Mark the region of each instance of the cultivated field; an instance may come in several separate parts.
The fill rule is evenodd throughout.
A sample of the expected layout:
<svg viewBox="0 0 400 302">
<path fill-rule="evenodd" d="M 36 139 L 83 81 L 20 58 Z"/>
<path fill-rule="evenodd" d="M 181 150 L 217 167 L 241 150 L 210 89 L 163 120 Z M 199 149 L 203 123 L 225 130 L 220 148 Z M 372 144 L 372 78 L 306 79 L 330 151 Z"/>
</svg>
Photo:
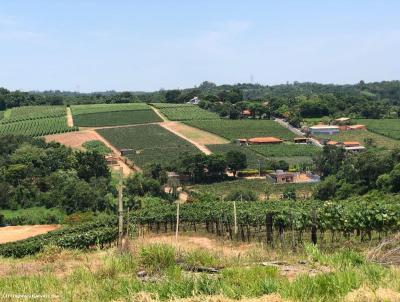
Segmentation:
<svg viewBox="0 0 400 302">
<path fill-rule="evenodd" d="M 156 103 L 151 104 L 156 108 L 165 116 L 170 120 L 175 121 L 198 120 L 206 120 L 219 119 L 219 116 L 215 113 L 202 109 L 198 106 L 187 104 L 174 104 Z"/>
<path fill-rule="evenodd" d="M 166 164 L 179 158 L 185 153 L 196 153 L 200 151 L 194 147 L 194 146 L 185 140 L 173 134 L 159 125 L 140 125 L 129 127 L 100 129 L 96 131 L 118 149 L 129 148 L 134 149 L 134 154 L 127 156 L 129 158 L 134 161 L 135 165 L 142 167 L 147 164 L 153 162 L 158 162 Z"/>
<path fill-rule="evenodd" d="M 310 157 L 318 153 L 321 149 L 313 145 L 305 145 L 290 143 L 282 143 L 284 144 L 270 145 L 255 145 L 249 146 L 249 148 L 260 154 L 261 154 L 267 157 L 294 157 L 299 156 L 306 157 Z"/>
<path fill-rule="evenodd" d="M 151 107 L 144 103 L 131 103 L 127 104 L 105 104 L 83 105 L 77 105 L 71 106 L 71 109 L 74 121 L 74 125 L 82 127 L 94 127 L 141 124 L 159 122 L 163 120 L 151 109 Z"/>
<path fill-rule="evenodd" d="M 67 132 L 75 131 L 78 129 L 75 127 L 68 127 L 67 124 L 66 115 L 61 117 L 47 118 L 30 119 L 22 120 L 14 122 L 0 124 L 0 135 L 5 135 L 10 134 L 31 136 L 34 137 Z"/>
<path fill-rule="evenodd" d="M 366 140 L 371 139 L 372 141 L 372 147 L 388 149 L 395 149 L 400 147 L 400 141 L 366 130 L 353 130 L 351 131 L 341 131 L 340 133 L 332 135 L 318 135 L 317 137 L 329 139 L 342 142 L 345 141 L 356 141 L 364 145 L 365 145 Z"/>
<path fill-rule="evenodd" d="M 196 128 L 187 125 L 179 122 L 163 122 L 163 126 L 171 130 L 181 134 L 191 140 L 195 142 L 203 145 L 218 144 L 225 144 L 229 143 L 229 141 L 219 136 L 209 132 Z"/>
<path fill-rule="evenodd" d="M 32 120 L 44 118 L 51 118 L 62 117 L 66 116 L 66 107 L 62 106 L 25 106 L 21 107 L 18 107 L 10 109 L 4 112 L 4 116 L 3 120 L 1 120 L 0 124 L 29 120 Z"/>
<path fill-rule="evenodd" d="M 354 122 L 358 124 L 362 124 L 366 125 L 367 129 L 372 132 L 383 135 L 384 136 L 395 139 L 400 140 L 400 119 L 360 119 L 358 120 L 354 120 Z"/>
<path fill-rule="evenodd" d="M 267 179 L 239 179 L 228 181 L 218 182 L 211 184 L 198 184 L 190 186 L 189 189 L 195 191 L 195 192 L 210 193 L 214 195 L 222 197 L 226 197 L 230 192 L 238 190 L 250 190 L 256 194 L 261 200 L 265 199 L 265 189 L 267 185 L 271 194 L 270 199 L 277 200 L 282 199 L 282 194 L 285 190 L 290 189 L 294 189 L 298 198 L 309 198 L 312 194 L 313 189 L 315 186 L 315 184 L 292 184 L 272 185 L 265 180 Z"/>
<path fill-rule="evenodd" d="M 240 146 L 236 144 L 231 143 L 229 144 L 217 144 L 207 145 L 207 148 L 216 154 L 225 154 L 230 151 L 239 151 L 245 154 L 247 159 L 248 168 L 253 169 L 258 169 L 261 164 L 261 168 L 265 167 L 265 162 L 267 159 L 263 156 L 255 152 L 248 147 L 246 146 Z"/>
<path fill-rule="evenodd" d="M 291 140 L 296 136 L 287 129 L 280 125 L 276 122 L 271 120 L 208 120 L 206 121 L 185 121 L 189 125 L 213 133 L 231 140 L 242 138 L 247 138 L 265 136 L 272 136 L 286 140 Z"/>
</svg>

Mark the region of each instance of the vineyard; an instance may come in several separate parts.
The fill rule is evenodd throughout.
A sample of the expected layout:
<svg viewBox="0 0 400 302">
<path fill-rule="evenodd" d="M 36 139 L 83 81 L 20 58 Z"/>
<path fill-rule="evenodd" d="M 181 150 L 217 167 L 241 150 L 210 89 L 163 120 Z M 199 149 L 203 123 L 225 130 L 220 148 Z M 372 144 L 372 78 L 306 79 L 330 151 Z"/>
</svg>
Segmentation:
<svg viewBox="0 0 400 302">
<path fill-rule="evenodd" d="M 47 245 L 54 245 L 62 248 L 87 249 L 96 245 L 102 247 L 116 240 L 118 231 L 116 225 L 116 218 L 105 218 L 95 221 L 75 226 L 67 227 L 41 235 L 18 241 L 2 244 L 0 246 L 0 256 L 7 257 L 12 257 L 19 258 L 38 253 Z"/>
<path fill-rule="evenodd" d="M 400 119 L 358 119 L 360 120 L 355 120 L 356 123 L 366 125 L 367 129 L 372 132 L 388 137 L 394 139 L 400 140 Z"/>
<path fill-rule="evenodd" d="M 290 183 L 278 185 L 272 185 L 265 179 L 238 179 L 229 181 L 217 182 L 210 184 L 198 184 L 189 186 L 189 190 L 196 193 L 211 194 L 220 198 L 226 198 L 232 191 L 251 191 L 257 195 L 260 200 L 265 200 L 266 186 L 272 195 L 268 196 L 270 200 L 279 200 L 283 199 L 283 192 L 286 190 L 294 190 L 298 199 L 303 199 L 310 198 L 315 184 L 310 184 L 304 183 L 302 184 Z"/>
<path fill-rule="evenodd" d="M 174 121 L 197 120 L 208 120 L 219 119 L 219 116 L 215 113 L 202 109 L 197 106 L 188 104 L 174 104 L 156 103 L 151 104 L 156 108 L 164 115 L 170 120 Z"/>
<path fill-rule="evenodd" d="M 213 133 L 231 140 L 242 138 L 262 137 L 271 136 L 286 140 L 291 140 L 296 136 L 291 132 L 282 126 L 274 121 L 270 120 L 216 120 L 198 121 L 192 120 L 194 121 L 185 121 L 189 125 Z"/>
<path fill-rule="evenodd" d="M 258 153 L 264 156 L 269 157 L 295 157 L 299 156 L 306 157 L 310 157 L 316 154 L 320 151 L 320 148 L 312 145 L 305 145 L 290 143 L 283 143 L 285 144 L 271 145 L 255 145 L 248 147 Z"/>
<path fill-rule="evenodd" d="M 125 148 L 134 149 L 134 154 L 126 156 L 130 159 L 133 160 L 135 164 L 141 167 L 152 162 L 159 162 L 166 163 L 171 162 L 179 158 L 185 153 L 189 153 L 193 154 L 199 152 L 193 145 L 168 131 L 159 125 L 139 125 L 135 126 L 122 128 L 116 128 L 100 129 L 96 131 L 118 149 L 123 149 Z"/>
<path fill-rule="evenodd" d="M 66 116 L 66 108 L 63 106 L 25 106 L 21 107 L 18 107 L 10 109 L 4 112 L 4 117 L 0 122 L 0 124 L 11 123 L 20 121 L 33 120 L 45 118 L 53 118 L 62 117 Z"/>
<path fill-rule="evenodd" d="M 368 197 L 359 197 L 348 200 L 332 202 L 310 201 L 285 201 L 261 203 L 257 202 L 236 202 L 237 224 L 238 230 L 236 235 L 234 229 L 234 202 L 222 201 L 216 202 L 206 201 L 180 205 L 180 221 L 182 230 L 198 231 L 203 230 L 221 236 L 243 241 L 255 240 L 273 245 L 278 244 L 283 246 L 288 243 L 294 246 L 309 241 L 314 243 L 335 244 L 341 239 L 371 240 L 400 230 L 400 201 L 399 196 L 370 196 Z M 176 204 L 170 205 L 161 201 L 138 212 L 134 222 L 138 227 L 158 232 L 165 232 L 169 230 L 174 230 L 177 210 Z"/>
<path fill-rule="evenodd" d="M 374 147 L 387 149 L 392 150 L 390 149 L 395 149 L 400 147 L 400 140 L 396 140 L 370 131 L 364 130 L 353 130 L 351 131 L 341 131 L 340 133 L 332 135 L 318 135 L 316 137 L 329 139 L 341 142 L 346 141 L 356 141 L 364 145 L 369 139 L 373 145 L 365 147 L 369 148 Z"/>
<path fill-rule="evenodd" d="M 150 106 L 145 103 L 129 103 L 125 104 L 105 104 L 83 105 L 73 105 L 71 108 L 75 126 L 86 127 L 97 127 L 108 126 L 129 125 L 150 123 L 162 121 L 160 117 L 152 110 Z"/>
<path fill-rule="evenodd" d="M 48 118 L 44 118 L 23 120 L 18 122 L 6 123 L 0 123 L 0 135 L 7 135 L 9 134 L 31 136 L 34 137 L 67 132 L 76 131 L 79 129 L 76 127 L 69 128 L 67 124 L 66 117 L 62 116 L 63 117 Z"/>
</svg>

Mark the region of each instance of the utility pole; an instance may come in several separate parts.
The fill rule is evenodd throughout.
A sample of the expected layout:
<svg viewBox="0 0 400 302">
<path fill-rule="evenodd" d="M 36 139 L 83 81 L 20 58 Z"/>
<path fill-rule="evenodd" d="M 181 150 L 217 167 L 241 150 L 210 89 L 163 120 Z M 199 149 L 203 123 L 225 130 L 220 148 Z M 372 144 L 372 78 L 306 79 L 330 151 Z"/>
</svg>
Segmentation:
<svg viewBox="0 0 400 302">
<path fill-rule="evenodd" d="M 123 169 L 124 168 L 120 167 L 120 175 L 118 191 L 119 195 L 118 193 L 118 247 L 121 251 L 122 246 L 123 230 Z"/>
</svg>

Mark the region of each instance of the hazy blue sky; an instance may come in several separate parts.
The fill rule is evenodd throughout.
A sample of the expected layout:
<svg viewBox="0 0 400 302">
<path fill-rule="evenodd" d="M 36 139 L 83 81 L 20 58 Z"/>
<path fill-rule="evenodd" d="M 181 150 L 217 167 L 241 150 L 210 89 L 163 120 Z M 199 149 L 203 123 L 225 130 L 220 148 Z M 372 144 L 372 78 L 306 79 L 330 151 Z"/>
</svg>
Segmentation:
<svg viewBox="0 0 400 302">
<path fill-rule="evenodd" d="M 88 91 L 119 90 L 150 90 L 191 87 L 205 80 L 221 83 L 255 82 L 266 84 L 274 84 L 296 81 L 311 81 L 327 83 L 354 83 L 360 80 L 371 81 L 400 79 L 400 1 L 337 0 L 325 1 L 191 0 L 90 1 L 82 0 L 0 0 L 0 85 L 12 89 L 33 90 L 56 89 Z"/>
</svg>

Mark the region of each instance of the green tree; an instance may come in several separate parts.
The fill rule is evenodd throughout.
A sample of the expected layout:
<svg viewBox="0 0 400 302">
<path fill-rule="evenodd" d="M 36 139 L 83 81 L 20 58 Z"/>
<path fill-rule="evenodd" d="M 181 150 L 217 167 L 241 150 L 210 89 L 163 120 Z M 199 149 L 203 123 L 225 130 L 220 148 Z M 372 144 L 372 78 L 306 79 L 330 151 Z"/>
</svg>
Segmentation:
<svg viewBox="0 0 400 302">
<path fill-rule="evenodd" d="M 247 158 L 245 154 L 239 151 L 230 151 L 226 153 L 226 160 L 227 166 L 232 172 L 234 176 L 235 178 L 238 171 L 247 167 Z"/>
</svg>

